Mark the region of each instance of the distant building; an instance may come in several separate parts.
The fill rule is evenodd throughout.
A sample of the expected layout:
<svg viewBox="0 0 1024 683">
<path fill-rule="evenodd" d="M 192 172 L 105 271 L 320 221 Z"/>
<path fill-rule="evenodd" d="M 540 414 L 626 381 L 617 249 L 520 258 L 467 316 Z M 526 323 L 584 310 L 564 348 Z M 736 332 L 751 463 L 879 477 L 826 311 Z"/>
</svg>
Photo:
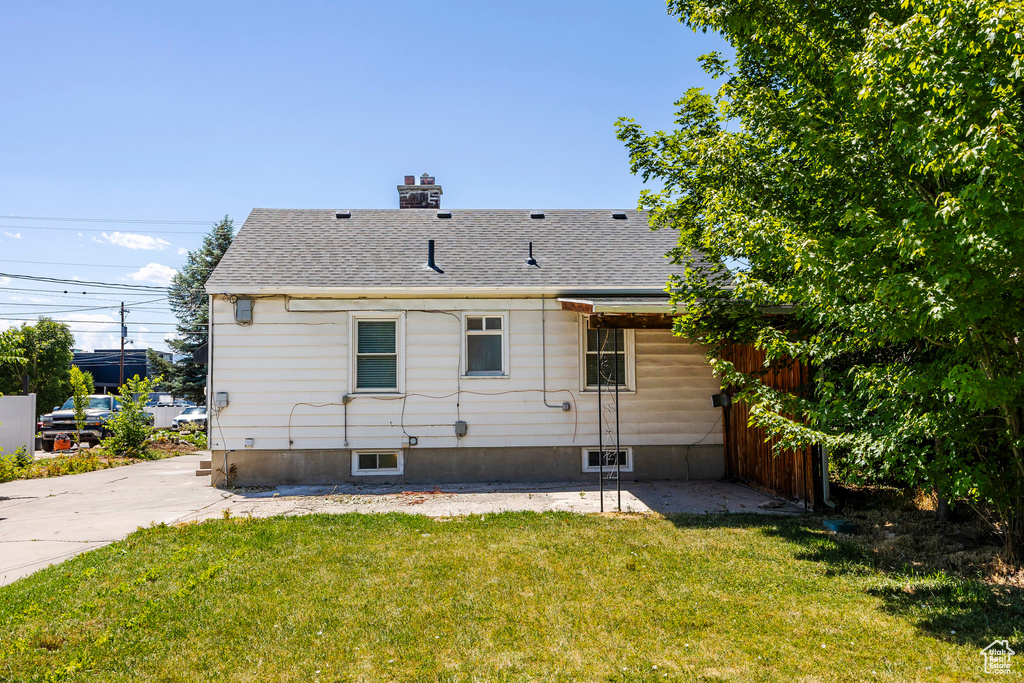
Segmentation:
<svg viewBox="0 0 1024 683">
<path fill-rule="evenodd" d="M 121 349 L 99 349 L 93 352 L 74 351 L 72 364 L 92 374 L 96 393 L 116 393 L 120 385 L 120 369 Z M 129 379 L 137 375 L 142 379 L 156 375 L 147 361 L 147 349 L 125 349 L 124 354 L 124 379 Z M 172 353 L 155 351 L 158 355 L 167 360 L 172 360 Z"/>
</svg>

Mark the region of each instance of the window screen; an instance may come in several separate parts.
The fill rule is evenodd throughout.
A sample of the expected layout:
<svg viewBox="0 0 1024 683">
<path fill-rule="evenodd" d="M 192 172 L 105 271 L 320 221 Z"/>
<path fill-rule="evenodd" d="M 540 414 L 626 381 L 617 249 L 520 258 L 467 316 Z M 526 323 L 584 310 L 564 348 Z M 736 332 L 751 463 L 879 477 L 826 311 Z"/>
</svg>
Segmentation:
<svg viewBox="0 0 1024 683">
<path fill-rule="evenodd" d="M 357 328 L 356 389 L 380 389 L 397 390 L 397 343 L 396 339 L 397 321 L 380 321 L 358 320 Z"/>
<path fill-rule="evenodd" d="M 357 471 L 394 470 L 399 470 L 399 458 L 397 453 L 393 452 L 383 452 L 379 453 L 357 453 Z"/>
<path fill-rule="evenodd" d="M 597 450 L 591 450 L 587 452 L 588 458 L 588 467 L 593 468 L 599 468 L 601 465 L 601 451 Z M 614 451 L 608 450 L 603 452 L 605 452 L 604 467 L 615 467 L 615 460 Z M 627 456 L 627 452 L 621 449 L 618 453 L 619 466 L 624 467 L 628 467 Z"/>
<path fill-rule="evenodd" d="M 499 316 L 466 316 L 466 374 L 498 375 L 503 374 L 503 318 Z"/>
<path fill-rule="evenodd" d="M 625 334 L 624 330 L 588 329 L 586 333 L 587 342 L 586 353 L 586 382 L 588 387 L 596 387 L 599 382 L 598 354 L 599 348 L 602 365 L 600 372 L 601 385 L 614 387 L 617 383 L 620 387 L 626 386 L 626 353 Z"/>
</svg>

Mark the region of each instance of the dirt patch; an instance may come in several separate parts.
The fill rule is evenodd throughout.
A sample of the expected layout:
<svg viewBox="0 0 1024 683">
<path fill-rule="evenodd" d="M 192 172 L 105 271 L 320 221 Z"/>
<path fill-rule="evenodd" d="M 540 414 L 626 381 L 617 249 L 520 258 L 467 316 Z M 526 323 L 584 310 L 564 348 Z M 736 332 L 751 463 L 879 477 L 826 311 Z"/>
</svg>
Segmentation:
<svg viewBox="0 0 1024 683">
<path fill-rule="evenodd" d="M 874 559 L 878 568 L 884 571 L 902 571 L 911 570 L 921 573 L 943 571 L 949 574 L 1003 585 L 1024 586 L 1024 567 L 1010 565 L 1005 559 L 1002 542 L 992 525 L 971 511 L 961 511 L 956 521 L 940 521 L 936 519 L 934 497 L 926 493 L 883 488 L 865 487 L 857 489 L 840 488 L 834 495 L 841 505 L 832 517 L 841 517 L 854 523 L 857 529 L 855 534 L 837 534 L 841 538 L 862 548 Z"/>
<path fill-rule="evenodd" d="M 192 453 L 198 450 L 195 446 L 187 442 L 175 443 L 168 441 L 159 443 L 155 442 L 150 442 L 149 446 L 155 451 L 159 452 L 161 458 L 166 457 L 174 457 L 180 455 L 184 455 Z"/>
</svg>

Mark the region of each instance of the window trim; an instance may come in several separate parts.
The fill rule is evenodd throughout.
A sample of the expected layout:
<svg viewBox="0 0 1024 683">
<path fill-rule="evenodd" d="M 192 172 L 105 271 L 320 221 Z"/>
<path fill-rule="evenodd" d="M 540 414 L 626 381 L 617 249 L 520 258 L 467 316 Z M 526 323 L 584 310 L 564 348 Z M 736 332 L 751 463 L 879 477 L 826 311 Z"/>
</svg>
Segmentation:
<svg viewBox="0 0 1024 683">
<path fill-rule="evenodd" d="M 587 336 L 589 316 L 581 314 L 578 327 L 579 379 L 580 391 L 586 393 L 597 393 L 597 385 L 588 385 L 586 361 L 587 353 Z M 619 393 L 631 394 L 636 392 L 635 381 L 635 330 L 624 328 L 623 333 L 625 348 L 625 385 L 619 385 Z M 614 391 L 614 387 L 609 387 L 609 391 Z"/>
<path fill-rule="evenodd" d="M 601 467 L 591 467 L 589 464 L 589 453 L 601 450 L 596 446 L 584 447 L 581 450 L 581 463 L 582 467 L 581 471 L 584 473 L 600 473 Z M 620 444 L 618 451 L 624 451 L 626 455 L 626 464 L 620 467 L 619 471 L 633 473 L 633 450 L 631 446 L 624 446 Z M 609 465 L 604 471 L 614 470 L 614 465 Z M 604 450 L 613 450 L 607 448 Z"/>
<path fill-rule="evenodd" d="M 349 356 L 349 393 L 364 395 L 381 394 L 388 395 L 403 394 L 405 389 L 405 316 L 400 312 L 367 311 L 349 312 L 349 328 L 348 332 Z M 359 321 L 396 321 L 396 381 L 397 385 L 396 389 L 366 388 L 361 389 L 357 387 L 358 326 Z"/>
<path fill-rule="evenodd" d="M 351 472 L 352 476 L 391 476 L 404 474 L 404 451 L 401 449 L 361 449 L 361 450 L 351 450 Z M 397 455 L 397 468 L 366 470 L 359 468 L 359 460 L 361 455 L 367 455 L 370 454 L 393 454 Z"/>
<path fill-rule="evenodd" d="M 510 357 L 509 348 L 509 311 L 473 311 L 463 311 L 460 317 L 460 376 L 464 379 L 506 379 L 510 377 L 509 361 Z M 471 317 L 500 317 L 502 321 L 502 373 L 485 373 L 479 372 L 469 373 L 468 368 L 468 337 L 467 320 Z"/>
</svg>

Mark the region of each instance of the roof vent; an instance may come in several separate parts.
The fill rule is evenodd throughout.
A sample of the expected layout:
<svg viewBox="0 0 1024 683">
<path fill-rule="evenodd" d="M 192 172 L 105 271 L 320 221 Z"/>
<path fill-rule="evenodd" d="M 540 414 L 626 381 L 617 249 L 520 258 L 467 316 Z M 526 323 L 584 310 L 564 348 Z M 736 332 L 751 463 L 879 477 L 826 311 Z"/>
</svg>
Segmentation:
<svg viewBox="0 0 1024 683">
<path fill-rule="evenodd" d="M 526 264 L 530 266 L 539 267 L 538 261 L 534 258 L 533 254 L 532 241 L 529 244 L 529 256 L 527 260 L 526 259 Z"/>
<path fill-rule="evenodd" d="M 431 238 L 428 242 L 428 260 L 426 266 L 438 273 L 442 274 L 445 272 L 436 265 L 434 256 L 435 252 L 435 241 Z"/>
<path fill-rule="evenodd" d="M 351 211 L 347 210 L 336 211 L 336 219 L 347 219 L 351 217 Z"/>
<path fill-rule="evenodd" d="M 530 219 L 544 219 L 546 214 L 542 211 L 530 211 Z"/>
<path fill-rule="evenodd" d="M 615 219 L 623 220 L 627 218 L 627 214 L 624 212 L 619 211 L 621 212 L 613 212 L 612 214 L 612 218 Z"/>
<path fill-rule="evenodd" d="M 436 215 L 437 215 L 438 218 L 449 219 L 453 216 L 451 211 L 438 211 Z"/>
</svg>

